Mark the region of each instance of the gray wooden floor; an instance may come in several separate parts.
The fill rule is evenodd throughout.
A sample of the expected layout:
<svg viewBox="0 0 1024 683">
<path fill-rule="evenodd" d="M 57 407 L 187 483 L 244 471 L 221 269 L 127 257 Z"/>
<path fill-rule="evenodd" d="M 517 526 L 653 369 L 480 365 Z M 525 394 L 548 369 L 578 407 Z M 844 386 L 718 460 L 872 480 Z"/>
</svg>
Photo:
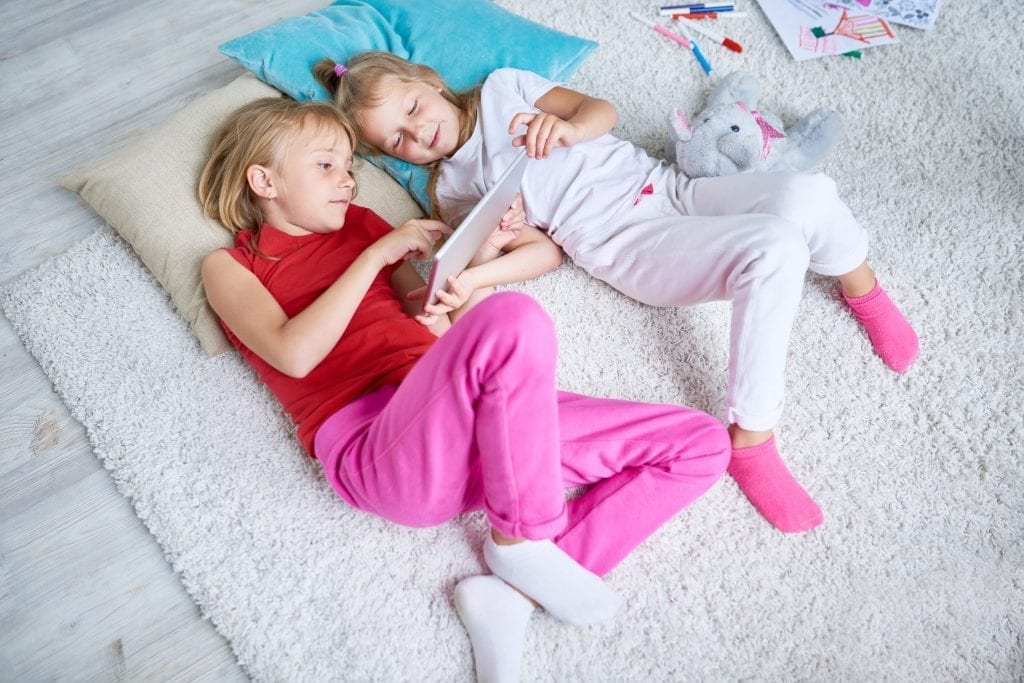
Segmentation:
<svg viewBox="0 0 1024 683">
<path fill-rule="evenodd" d="M 245 678 L 226 642 L 202 619 L 160 550 L 93 453 L 82 426 L 72 419 L 39 366 L 24 348 L 5 317 L 0 319 L 0 681 L 74 680 L 236 680 Z M 219 42 L 287 17 L 326 5 L 329 0 L 146 0 L 0 0 L 0 284 L 64 251 L 103 224 L 76 196 L 56 186 L 59 173 L 93 160 L 123 143 L 131 132 L 148 129 L 199 96 L 234 79 L 243 71 L 216 51 Z"/>
</svg>

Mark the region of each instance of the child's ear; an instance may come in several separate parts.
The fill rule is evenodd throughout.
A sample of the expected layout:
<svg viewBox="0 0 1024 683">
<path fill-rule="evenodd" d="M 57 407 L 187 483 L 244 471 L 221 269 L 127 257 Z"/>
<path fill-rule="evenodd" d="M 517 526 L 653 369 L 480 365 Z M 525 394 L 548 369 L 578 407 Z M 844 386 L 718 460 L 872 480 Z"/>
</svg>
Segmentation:
<svg viewBox="0 0 1024 683">
<path fill-rule="evenodd" d="M 250 188 L 257 196 L 268 199 L 274 199 L 276 195 L 269 169 L 259 165 L 252 165 L 247 169 L 246 174 L 248 184 Z"/>
</svg>

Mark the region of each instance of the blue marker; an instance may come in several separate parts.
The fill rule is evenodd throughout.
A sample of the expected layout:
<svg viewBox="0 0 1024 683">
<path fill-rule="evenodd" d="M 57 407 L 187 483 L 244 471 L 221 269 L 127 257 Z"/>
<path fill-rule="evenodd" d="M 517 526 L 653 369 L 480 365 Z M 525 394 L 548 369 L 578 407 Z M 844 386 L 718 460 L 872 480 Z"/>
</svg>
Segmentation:
<svg viewBox="0 0 1024 683">
<path fill-rule="evenodd" d="M 692 50 L 695 57 L 706 74 L 710 75 L 712 71 L 712 67 L 699 48 L 697 43 L 691 39 L 690 41 Z"/>
<path fill-rule="evenodd" d="M 659 16 L 669 16 L 683 14 L 701 14 L 723 12 L 730 12 L 735 9 L 735 5 L 730 3 L 724 4 L 704 4 L 692 5 L 664 6 L 659 9 Z"/>
<path fill-rule="evenodd" d="M 692 9 L 700 9 L 708 11 L 712 8 L 721 7 L 733 7 L 734 3 L 729 2 L 709 3 L 698 2 L 696 3 L 681 4 L 661 6 L 660 5 L 659 10 L 680 11 L 684 11 Z"/>
<path fill-rule="evenodd" d="M 699 48 L 698 44 L 694 41 L 692 36 L 683 25 L 677 23 L 677 27 L 680 33 L 689 41 L 691 49 L 695 58 L 698 62 L 706 75 L 710 75 L 712 71 L 712 67 Z"/>
</svg>

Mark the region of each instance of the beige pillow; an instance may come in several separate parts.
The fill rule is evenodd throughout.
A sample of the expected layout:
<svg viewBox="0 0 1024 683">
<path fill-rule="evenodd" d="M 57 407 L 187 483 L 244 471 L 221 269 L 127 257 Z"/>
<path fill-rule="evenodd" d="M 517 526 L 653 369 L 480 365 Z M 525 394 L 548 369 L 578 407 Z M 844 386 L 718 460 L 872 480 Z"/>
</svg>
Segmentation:
<svg viewBox="0 0 1024 683">
<path fill-rule="evenodd" d="M 231 348 L 206 300 L 200 279 L 201 258 L 214 249 L 234 243 L 231 234 L 221 225 L 203 216 L 196 194 L 196 186 L 215 131 L 231 111 L 253 99 L 283 95 L 248 72 L 227 85 L 200 98 L 154 130 L 144 134 L 91 165 L 77 169 L 59 179 L 62 186 L 77 193 L 131 245 L 154 276 L 168 292 L 175 307 L 185 317 L 206 355 L 212 356 Z M 355 165 L 358 190 L 357 203 L 370 208 L 394 225 L 423 214 L 410 195 L 385 173 L 365 162 Z"/>
</svg>

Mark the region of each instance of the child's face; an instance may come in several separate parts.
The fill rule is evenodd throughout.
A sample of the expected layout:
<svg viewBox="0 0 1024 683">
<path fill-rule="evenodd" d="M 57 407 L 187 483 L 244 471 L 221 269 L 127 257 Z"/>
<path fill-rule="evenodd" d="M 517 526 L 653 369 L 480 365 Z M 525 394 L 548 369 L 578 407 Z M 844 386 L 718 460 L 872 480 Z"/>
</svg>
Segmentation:
<svg viewBox="0 0 1024 683">
<path fill-rule="evenodd" d="M 363 132 L 368 142 L 388 154 L 414 164 L 426 164 L 451 155 L 457 150 L 462 115 L 459 109 L 443 97 L 438 89 L 422 82 L 410 83 L 399 82 L 382 86 L 382 100 L 379 106 L 360 110 L 358 114 Z"/>
<path fill-rule="evenodd" d="M 354 180 L 351 174 L 352 150 L 348 137 L 342 129 L 307 119 L 301 129 L 287 138 L 284 150 L 274 167 L 267 171 L 271 180 L 271 194 L 273 198 L 263 202 L 267 222 L 280 230 L 293 234 L 324 233 L 336 231 L 343 226 L 354 188 Z"/>
</svg>

